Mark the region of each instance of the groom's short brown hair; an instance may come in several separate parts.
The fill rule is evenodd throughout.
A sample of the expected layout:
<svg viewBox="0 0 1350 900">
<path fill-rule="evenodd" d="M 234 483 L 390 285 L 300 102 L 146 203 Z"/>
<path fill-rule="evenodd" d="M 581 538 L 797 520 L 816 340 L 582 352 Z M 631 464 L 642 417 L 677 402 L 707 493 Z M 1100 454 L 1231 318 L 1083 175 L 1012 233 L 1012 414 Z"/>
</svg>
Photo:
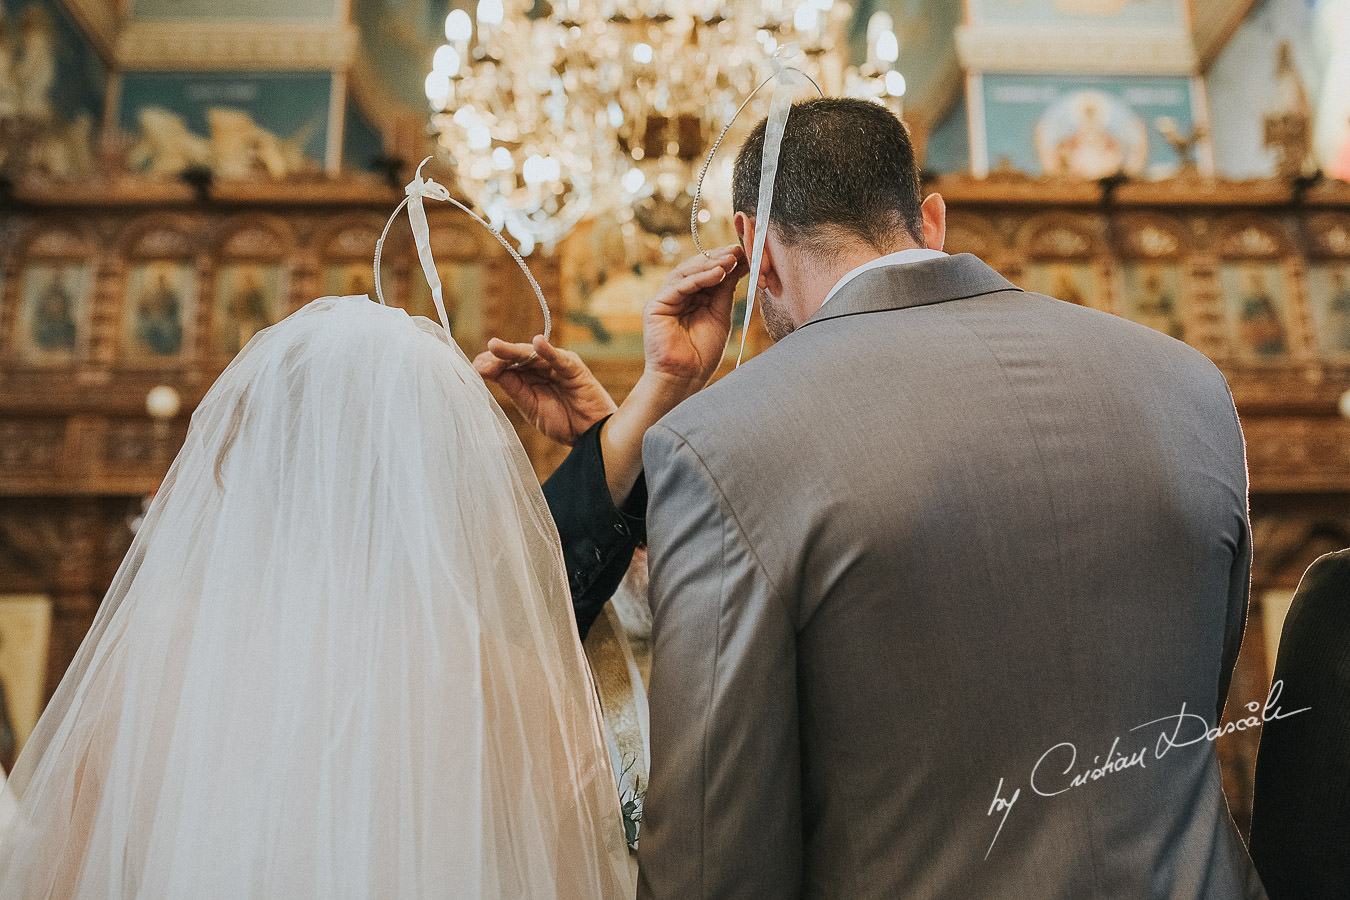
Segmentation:
<svg viewBox="0 0 1350 900">
<path fill-rule="evenodd" d="M 923 245 L 919 174 L 906 127 L 889 109 L 873 101 L 845 98 L 821 98 L 792 105 L 785 129 L 773 194 L 770 223 L 788 244 L 827 243 L 842 230 L 856 236 L 879 251 L 887 251 L 903 233 Z M 756 215 L 766 120 L 760 120 L 739 150 L 734 166 L 732 189 L 734 209 L 752 217 Z"/>
</svg>

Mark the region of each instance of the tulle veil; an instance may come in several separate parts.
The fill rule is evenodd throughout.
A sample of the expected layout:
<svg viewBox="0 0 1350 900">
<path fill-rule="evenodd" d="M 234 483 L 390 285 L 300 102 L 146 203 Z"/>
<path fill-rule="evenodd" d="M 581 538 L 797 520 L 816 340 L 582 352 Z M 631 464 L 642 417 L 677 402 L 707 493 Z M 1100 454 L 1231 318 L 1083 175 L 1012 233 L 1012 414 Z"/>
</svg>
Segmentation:
<svg viewBox="0 0 1350 900">
<path fill-rule="evenodd" d="M 0 849 L 0 898 L 191 900 L 415 898 L 631 898 L 634 894 L 614 777 L 600 734 L 596 700 L 574 626 L 557 534 L 523 450 L 503 414 L 444 328 L 360 296 L 316 300 L 254 338 L 211 388 L 85 640 L 12 774 L 20 810 Z"/>
</svg>

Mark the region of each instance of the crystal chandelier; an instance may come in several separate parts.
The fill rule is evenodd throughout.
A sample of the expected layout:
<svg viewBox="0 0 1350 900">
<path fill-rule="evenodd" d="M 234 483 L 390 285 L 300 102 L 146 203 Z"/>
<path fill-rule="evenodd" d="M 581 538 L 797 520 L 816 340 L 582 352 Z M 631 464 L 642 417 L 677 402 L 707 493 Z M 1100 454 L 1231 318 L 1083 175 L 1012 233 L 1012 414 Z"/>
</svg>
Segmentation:
<svg viewBox="0 0 1350 900">
<path fill-rule="evenodd" d="M 515 237 L 526 255 L 538 245 L 551 247 L 587 215 L 610 213 L 635 220 L 650 233 L 669 236 L 687 228 L 696 175 L 709 146 L 749 93 L 771 72 L 768 60 L 777 54 L 808 74 L 827 94 L 871 97 L 899 111 L 905 80 L 895 68 L 899 48 L 888 14 L 876 13 L 868 23 L 868 60 L 857 67 L 848 65 L 847 32 L 854 14 L 845 3 L 828 0 L 733 2 L 726 0 L 533 0 L 478 0 L 475 16 L 454 8 L 444 22 L 447 43 L 436 50 L 425 87 L 441 154 L 453 165 L 461 191 L 483 206 L 488 221 Z M 709 173 L 711 193 L 724 196 L 732 160 L 726 158 Z"/>
</svg>

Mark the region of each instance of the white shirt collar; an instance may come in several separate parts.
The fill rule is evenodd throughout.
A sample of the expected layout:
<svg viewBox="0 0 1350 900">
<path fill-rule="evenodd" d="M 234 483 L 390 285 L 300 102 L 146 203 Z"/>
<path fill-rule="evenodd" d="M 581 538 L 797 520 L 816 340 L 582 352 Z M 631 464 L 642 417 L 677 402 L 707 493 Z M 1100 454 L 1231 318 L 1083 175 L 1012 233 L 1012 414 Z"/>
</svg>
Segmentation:
<svg viewBox="0 0 1350 900">
<path fill-rule="evenodd" d="M 822 307 L 842 288 L 850 281 L 863 273 L 879 268 L 916 262 L 943 257 L 947 254 L 939 250 L 923 248 L 911 248 L 886 255 L 872 260 L 849 271 L 836 282 L 822 303 Z"/>
</svg>

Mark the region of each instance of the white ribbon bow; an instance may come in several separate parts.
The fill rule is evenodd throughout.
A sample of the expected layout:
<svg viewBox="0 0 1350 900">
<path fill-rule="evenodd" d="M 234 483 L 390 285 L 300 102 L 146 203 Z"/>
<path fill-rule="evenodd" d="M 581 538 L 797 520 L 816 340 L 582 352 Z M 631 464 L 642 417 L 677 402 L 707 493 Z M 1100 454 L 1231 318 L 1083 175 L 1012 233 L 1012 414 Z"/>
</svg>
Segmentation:
<svg viewBox="0 0 1350 900">
<path fill-rule="evenodd" d="M 433 302 L 442 324 L 449 334 L 450 326 L 443 298 L 443 289 L 431 250 L 429 228 L 423 202 L 424 198 L 442 201 L 452 201 L 448 189 L 431 179 L 421 179 L 422 168 L 432 157 L 427 157 L 418 167 L 414 178 L 405 188 L 410 221 L 420 263 L 427 282 L 431 289 Z"/>
<path fill-rule="evenodd" d="M 427 157 L 418 165 L 414 178 L 405 188 L 405 197 L 390 217 L 376 246 L 374 261 L 375 287 L 378 301 L 385 306 L 380 279 L 380 269 L 383 245 L 393 221 L 406 204 L 421 267 L 432 292 L 432 297 L 438 316 L 446 332 L 450 333 L 450 324 L 443 297 L 443 288 L 430 246 L 430 235 L 423 200 L 428 199 L 448 202 L 465 212 L 490 232 L 506 248 L 523 272 L 534 291 L 543 312 L 544 322 L 543 336 L 547 341 L 551 335 L 551 317 L 549 307 L 540 287 L 521 256 L 497 230 L 450 194 L 447 188 L 433 180 L 421 178 L 422 169 L 433 157 Z"/>
</svg>

